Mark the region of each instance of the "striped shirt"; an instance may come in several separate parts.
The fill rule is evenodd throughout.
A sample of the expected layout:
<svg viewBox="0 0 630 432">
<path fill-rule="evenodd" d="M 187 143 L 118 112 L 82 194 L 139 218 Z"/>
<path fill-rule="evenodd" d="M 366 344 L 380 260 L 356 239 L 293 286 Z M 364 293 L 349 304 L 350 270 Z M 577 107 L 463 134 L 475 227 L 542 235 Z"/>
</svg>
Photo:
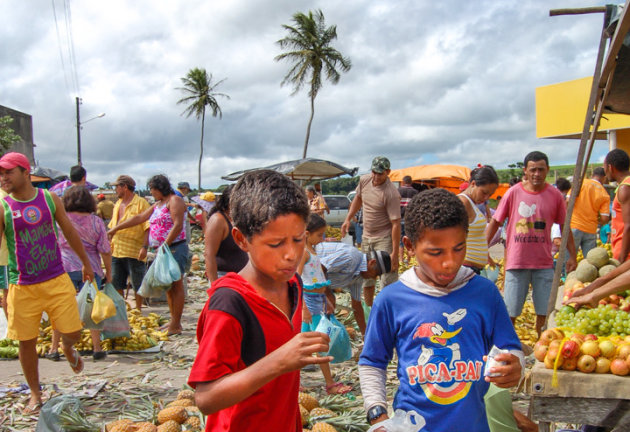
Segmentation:
<svg viewBox="0 0 630 432">
<path fill-rule="evenodd" d="M 111 242 L 112 252 L 112 256 L 118 258 L 132 258 L 137 259 L 140 250 L 144 245 L 145 231 L 149 229 L 149 222 L 148 222 L 115 232 Z M 122 201 L 120 198 L 115 204 L 111 220 L 108 226 L 110 229 L 123 222 L 137 215 L 142 213 L 150 207 L 149 203 L 145 199 L 140 197 L 136 193 L 130 203 L 125 208 L 122 218 L 119 221 L 119 211 Z"/>
<path fill-rule="evenodd" d="M 367 271 L 367 262 L 365 254 L 364 254 L 354 247 L 345 243 L 337 242 L 323 242 L 316 245 L 315 249 L 321 263 L 326 269 L 328 278 L 333 288 L 343 288 L 347 287 L 359 276 L 361 271 Z"/>
<path fill-rule="evenodd" d="M 459 196 L 464 196 L 470 203 L 476 216 L 469 225 L 466 246 L 467 247 L 465 261 L 473 264 L 477 267 L 483 268 L 486 264 L 488 260 L 488 246 L 485 235 L 485 230 L 487 223 L 486 217 L 475 204 L 470 197 L 463 193 Z"/>
</svg>

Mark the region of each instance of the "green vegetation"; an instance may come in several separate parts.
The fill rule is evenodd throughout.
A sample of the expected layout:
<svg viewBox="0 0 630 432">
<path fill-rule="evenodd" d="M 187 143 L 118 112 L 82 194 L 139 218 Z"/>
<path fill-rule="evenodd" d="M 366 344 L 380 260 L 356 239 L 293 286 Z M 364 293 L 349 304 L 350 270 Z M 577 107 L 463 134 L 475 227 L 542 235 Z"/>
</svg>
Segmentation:
<svg viewBox="0 0 630 432">
<path fill-rule="evenodd" d="M 554 166 L 550 166 L 550 170 L 546 180 L 552 184 L 556 178 L 573 176 L 575 165 L 556 165 Z M 505 183 L 509 182 L 510 179 L 522 175 L 522 161 L 517 163 L 508 165 L 508 169 L 496 169 L 500 182 Z M 592 175 L 592 170 L 597 167 L 602 166 L 602 163 L 591 163 L 587 169 L 587 177 Z"/>
<path fill-rule="evenodd" d="M 293 15 L 294 26 L 282 25 L 289 34 L 276 42 L 282 49 L 287 51 L 275 57 L 276 61 L 286 60 L 292 62 L 291 68 L 282 81 L 281 85 L 290 84 L 294 85 L 293 96 L 308 82 L 311 112 L 307 127 L 302 159 L 306 157 L 311 127 L 314 115 L 314 102 L 317 95 L 322 86 L 322 72 L 326 73 L 324 77 L 336 85 L 340 80 L 340 71 L 347 72 L 351 69 L 351 61 L 330 45 L 333 40 L 337 38 L 336 26 L 326 27 L 323 11 L 319 10 L 314 13 L 309 10 L 308 15 L 298 12 Z"/>
<path fill-rule="evenodd" d="M 0 117 L 0 154 L 4 154 L 6 150 L 10 149 L 13 145 L 21 139 L 10 126 L 14 119 L 9 116 Z"/>
</svg>

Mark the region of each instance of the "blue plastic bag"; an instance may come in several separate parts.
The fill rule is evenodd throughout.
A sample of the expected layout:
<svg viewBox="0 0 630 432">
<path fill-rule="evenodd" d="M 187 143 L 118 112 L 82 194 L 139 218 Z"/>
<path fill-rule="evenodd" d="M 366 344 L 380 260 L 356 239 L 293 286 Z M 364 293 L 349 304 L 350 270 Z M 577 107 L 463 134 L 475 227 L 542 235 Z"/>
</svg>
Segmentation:
<svg viewBox="0 0 630 432">
<path fill-rule="evenodd" d="M 155 270 L 154 261 L 149 267 L 144 276 L 142 281 L 141 286 L 138 291 L 138 295 L 142 296 L 144 298 L 160 298 L 163 296 L 164 292 L 171 288 L 171 284 L 164 286 L 157 282 L 154 276 Z"/>
<path fill-rule="evenodd" d="M 495 284 L 497 280 L 499 275 L 499 266 L 491 267 L 488 265 L 483 269 L 481 270 L 480 275 L 490 280 Z"/>
<path fill-rule="evenodd" d="M 78 305 L 80 318 L 83 324 L 84 328 L 94 330 L 101 330 L 103 327 L 103 321 L 100 321 L 97 325 L 91 317 L 94 301 L 96 297 L 97 290 L 93 282 L 86 281 L 80 291 L 76 298 Z"/>
<path fill-rule="evenodd" d="M 116 309 L 116 315 L 113 316 L 102 321 L 103 326 L 101 336 L 102 334 L 102 339 L 106 339 L 118 337 L 130 337 L 130 328 L 128 320 L 125 300 L 117 291 L 112 284 L 108 283 L 104 285 L 104 293 L 111 298 L 115 305 Z"/>
<path fill-rule="evenodd" d="M 156 257 L 152 265 L 155 267 L 153 276 L 158 284 L 164 286 L 169 285 L 181 278 L 181 271 L 169 248 L 166 244 L 162 244 L 158 250 Z"/>
<path fill-rule="evenodd" d="M 349 336 L 344 326 L 332 314 L 328 314 L 322 317 L 315 331 L 327 334 L 330 337 L 329 350 L 325 355 L 334 357 L 332 363 L 340 363 L 351 359 L 352 355 L 352 349 Z"/>
</svg>

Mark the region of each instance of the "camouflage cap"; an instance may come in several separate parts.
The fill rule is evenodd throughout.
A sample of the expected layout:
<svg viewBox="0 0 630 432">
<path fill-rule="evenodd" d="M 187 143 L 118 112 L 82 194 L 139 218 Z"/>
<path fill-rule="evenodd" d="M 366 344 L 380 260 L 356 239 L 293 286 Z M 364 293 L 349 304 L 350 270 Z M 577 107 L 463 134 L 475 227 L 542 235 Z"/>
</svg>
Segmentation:
<svg viewBox="0 0 630 432">
<path fill-rule="evenodd" d="M 371 167 L 371 171 L 379 174 L 384 172 L 385 171 L 390 169 L 390 162 L 386 157 L 382 156 L 378 156 L 373 159 Z"/>
</svg>

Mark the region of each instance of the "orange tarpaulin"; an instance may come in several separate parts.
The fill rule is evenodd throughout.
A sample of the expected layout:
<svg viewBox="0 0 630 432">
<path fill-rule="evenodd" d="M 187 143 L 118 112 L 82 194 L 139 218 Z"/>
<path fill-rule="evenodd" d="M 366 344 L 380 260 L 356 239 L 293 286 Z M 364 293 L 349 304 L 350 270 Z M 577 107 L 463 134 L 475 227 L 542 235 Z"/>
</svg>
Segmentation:
<svg viewBox="0 0 630 432">
<path fill-rule="evenodd" d="M 435 165 L 423 165 L 394 170 L 392 170 L 389 176 L 391 180 L 400 182 L 404 176 L 410 175 L 413 181 L 429 180 L 442 178 L 455 179 L 462 181 L 469 181 L 471 170 L 465 166 L 453 165 Z"/>
<path fill-rule="evenodd" d="M 413 183 L 423 184 L 431 188 L 438 187 L 448 190 L 453 193 L 457 194 L 460 192 L 459 187 L 461 183 L 466 182 L 470 179 L 471 170 L 465 166 L 432 164 L 434 165 L 423 165 L 394 170 L 391 171 L 389 177 L 392 182 L 402 182 L 402 178 L 407 175 L 411 176 Z M 499 196 L 503 196 L 509 187 L 507 183 L 501 183 L 491 198 L 495 199 Z"/>
<path fill-rule="evenodd" d="M 426 185 L 430 187 L 440 187 L 448 190 L 454 193 L 459 193 L 459 186 L 463 181 L 469 181 L 471 170 L 465 166 L 453 165 L 438 165 L 423 165 L 394 170 L 392 170 L 389 176 L 392 182 L 401 182 L 404 176 L 411 176 L 413 182 Z"/>
</svg>

